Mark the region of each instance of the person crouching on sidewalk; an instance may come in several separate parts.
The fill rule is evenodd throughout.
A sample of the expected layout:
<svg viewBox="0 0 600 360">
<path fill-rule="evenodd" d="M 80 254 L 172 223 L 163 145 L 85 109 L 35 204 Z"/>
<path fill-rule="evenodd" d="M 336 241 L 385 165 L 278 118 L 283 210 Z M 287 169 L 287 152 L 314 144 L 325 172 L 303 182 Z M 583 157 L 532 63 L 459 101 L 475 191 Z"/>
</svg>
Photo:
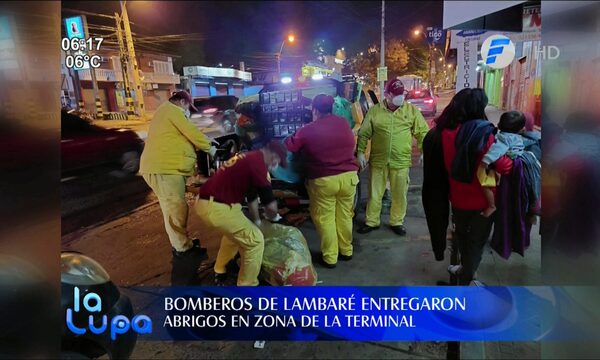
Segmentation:
<svg viewBox="0 0 600 360">
<path fill-rule="evenodd" d="M 265 215 L 269 218 L 275 218 L 278 214 L 277 203 L 273 195 L 269 172 L 274 170 L 280 165 L 285 168 L 287 164 L 287 152 L 284 145 L 277 141 L 272 141 L 260 150 L 241 153 L 230 159 L 200 188 L 198 201 L 195 206 L 195 211 L 199 217 L 203 226 L 222 235 L 220 246 L 214 268 L 216 285 L 223 285 L 227 278 L 226 265 L 240 252 L 241 264 L 237 282 L 237 286 L 258 286 L 258 277 L 261 267 L 264 248 L 264 237 L 258 226 L 260 222 L 258 203 L 259 197 L 265 208 Z M 242 213 L 242 204 L 246 197 L 248 204 L 250 219 Z"/>
</svg>

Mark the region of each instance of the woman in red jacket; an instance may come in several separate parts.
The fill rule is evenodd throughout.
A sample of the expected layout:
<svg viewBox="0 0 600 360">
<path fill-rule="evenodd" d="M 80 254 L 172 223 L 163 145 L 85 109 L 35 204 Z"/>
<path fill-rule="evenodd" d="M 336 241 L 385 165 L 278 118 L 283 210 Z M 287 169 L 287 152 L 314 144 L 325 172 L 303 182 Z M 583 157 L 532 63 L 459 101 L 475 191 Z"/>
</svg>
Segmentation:
<svg viewBox="0 0 600 360">
<path fill-rule="evenodd" d="M 490 235 L 493 221 L 491 217 L 482 216 L 482 212 L 488 205 L 476 173 L 483 156 L 494 141 L 495 126 L 488 121 L 484 111 L 488 101 L 487 97 L 482 89 L 463 89 L 454 96 L 450 103 L 436 120 L 436 126 L 430 132 L 424 142 L 424 170 L 423 203 L 437 261 L 442 261 L 445 248 L 445 235 L 448 222 L 448 200 L 452 209 L 452 216 L 455 227 L 455 235 L 462 265 L 451 270 L 459 276 L 459 285 L 468 285 L 472 280 L 481 260 L 484 246 Z M 512 163 L 503 158 L 496 162 L 496 171 L 502 174 L 509 172 Z"/>
</svg>

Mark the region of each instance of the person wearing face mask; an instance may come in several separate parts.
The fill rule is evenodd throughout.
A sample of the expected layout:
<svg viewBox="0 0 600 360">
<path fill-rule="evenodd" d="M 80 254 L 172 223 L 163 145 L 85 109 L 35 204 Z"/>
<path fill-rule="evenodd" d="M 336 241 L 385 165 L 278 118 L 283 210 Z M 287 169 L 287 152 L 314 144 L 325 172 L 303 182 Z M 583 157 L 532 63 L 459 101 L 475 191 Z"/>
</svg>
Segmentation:
<svg viewBox="0 0 600 360">
<path fill-rule="evenodd" d="M 312 106 L 313 122 L 303 127 L 285 141 L 288 150 L 294 153 L 298 153 L 306 171 L 306 183 L 310 201 L 310 213 L 320 238 L 322 254 L 321 263 L 328 268 L 335 267 L 338 259 L 346 261 L 351 260 L 353 252 L 352 243 L 352 231 L 353 203 L 358 182 L 358 165 L 354 155 L 355 145 L 354 135 L 346 119 L 332 114 L 334 98 L 328 95 L 320 94 L 313 99 Z"/>
<path fill-rule="evenodd" d="M 219 250 L 214 267 L 216 285 L 223 285 L 227 278 L 226 265 L 240 252 L 241 264 L 237 282 L 237 286 L 258 286 L 258 277 L 261 267 L 264 248 L 264 238 L 259 226 L 261 221 L 258 206 L 258 198 L 265 208 L 265 216 L 270 219 L 276 218 L 278 214 L 277 202 L 273 195 L 269 172 L 275 170 L 279 165 L 287 167 L 287 151 L 284 145 L 278 141 L 272 141 L 261 149 L 239 154 L 225 162 L 217 172 L 200 188 L 198 201 L 195 206 L 195 211 L 204 227 L 222 236 Z M 250 220 L 242 211 L 242 204 L 245 198 L 248 203 Z"/>
<path fill-rule="evenodd" d="M 357 231 L 363 235 L 379 228 L 382 199 L 389 179 L 392 201 L 390 216 L 390 226 L 395 233 L 402 236 L 406 234 L 404 223 L 407 206 L 407 195 L 409 180 L 409 170 L 412 164 L 412 140 L 416 139 L 420 151 L 423 139 L 430 129 L 418 108 L 404 100 L 404 86 L 400 80 L 395 79 L 387 82 L 384 94 L 384 100 L 369 109 L 358 133 L 358 160 L 363 171 L 369 163 L 370 167 L 370 176 L 369 197 L 366 213 L 366 223 Z M 371 145 L 370 157 L 368 161 L 365 156 L 365 151 L 370 139 Z"/>
<path fill-rule="evenodd" d="M 147 183 L 157 196 L 164 219 L 165 229 L 172 247 L 173 255 L 177 257 L 203 252 L 199 245 L 199 241 L 190 239 L 187 234 L 188 207 L 185 197 L 185 188 L 186 178 L 193 175 L 196 161 L 196 151 L 203 151 L 209 153 L 213 157 L 217 149 L 211 145 L 211 140 L 189 121 L 187 114 L 190 108 L 194 109 L 191 95 L 185 91 L 180 91 L 173 94 L 171 98 L 157 109 L 150 124 L 143 152 L 141 156 L 140 172 Z"/>
</svg>

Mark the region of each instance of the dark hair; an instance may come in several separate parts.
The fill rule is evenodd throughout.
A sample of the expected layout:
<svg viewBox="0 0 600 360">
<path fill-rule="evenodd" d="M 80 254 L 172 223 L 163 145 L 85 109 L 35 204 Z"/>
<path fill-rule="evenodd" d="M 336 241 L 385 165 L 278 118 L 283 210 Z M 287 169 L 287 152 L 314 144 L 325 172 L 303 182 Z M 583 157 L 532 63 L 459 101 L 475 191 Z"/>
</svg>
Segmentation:
<svg viewBox="0 0 600 360">
<path fill-rule="evenodd" d="M 518 111 L 509 111 L 502 114 L 499 121 L 498 125 L 498 129 L 503 132 L 512 133 L 518 133 L 525 127 L 526 121 L 526 117 L 522 112 Z"/>
<path fill-rule="evenodd" d="M 330 114 L 332 113 L 333 109 L 333 105 L 335 101 L 333 97 L 328 95 L 322 94 L 318 94 L 313 98 L 312 103 L 312 108 L 317 110 L 320 113 L 325 115 Z"/>
<path fill-rule="evenodd" d="M 169 101 L 174 102 L 176 102 L 182 100 L 189 102 L 190 100 L 188 97 L 187 99 L 183 93 L 182 95 L 182 91 L 180 91 L 172 94 L 172 95 L 169 99 Z"/>
<path fill-rule="evenodd" d="M 260 103 L 252 101 L 254 102 L 249 102 L 238 104 L 235 107 L 235 112 L 246 116 L 253 119 L 254 120 L 258 120 L 260 116 L 261 112 L 261 108 Z"/>
<path fill-rule="evenodd" d="M 459 125 L 472 120 L 487 120 L 487 116 L 485 114 L 485 108 L 488 103 L 488 99 L 484 91 L 478 88 L 466 88 L 461 90 L 457 93 L 435 121 L 437 128 L 442 129 L 448 128 L 453 129 Z"/>
</svg>

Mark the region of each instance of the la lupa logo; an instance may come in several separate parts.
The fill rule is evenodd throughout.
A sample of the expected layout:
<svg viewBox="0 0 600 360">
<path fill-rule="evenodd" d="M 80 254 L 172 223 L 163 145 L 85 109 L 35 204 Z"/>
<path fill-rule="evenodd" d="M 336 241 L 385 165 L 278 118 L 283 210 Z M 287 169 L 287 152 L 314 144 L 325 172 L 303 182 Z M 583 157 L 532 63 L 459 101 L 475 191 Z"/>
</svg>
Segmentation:
<svg viewBox="0 0 600 360">
<path fill-rule="evenodd" d="M 94 313 L 100 313 L 102 308 L 102 301 L 99 295 L 92 292 L 88 293 L 81 299 L 79 287 L 74 287 L 74 294 L 73 309 L 67 307 L 66 314 L 66 323 L 69 330 L 75 334 L 82 335 L 89 331 L 94 334 L 101 334 L 105 332 L 109 329 L 109 320 L 106 314 L 101 317 L 101 326 L 94 326 Z M 134 331 L 139 334 L 148 334 L 152 332 L 152 321 L 147 315 L 136 315 L 131 320 L 123 315 L 118 315 L 110 319 L 110 335 L 112 340 L 115 341 L 118 334 L 124 334 L 130 330 Z M 76 325 L 73 321 L 73 312 L 78 313 L 81 309 L 82 304 L 85 310 L 90 313 L 88 319 L 87 328 Z"/>
</svg>

